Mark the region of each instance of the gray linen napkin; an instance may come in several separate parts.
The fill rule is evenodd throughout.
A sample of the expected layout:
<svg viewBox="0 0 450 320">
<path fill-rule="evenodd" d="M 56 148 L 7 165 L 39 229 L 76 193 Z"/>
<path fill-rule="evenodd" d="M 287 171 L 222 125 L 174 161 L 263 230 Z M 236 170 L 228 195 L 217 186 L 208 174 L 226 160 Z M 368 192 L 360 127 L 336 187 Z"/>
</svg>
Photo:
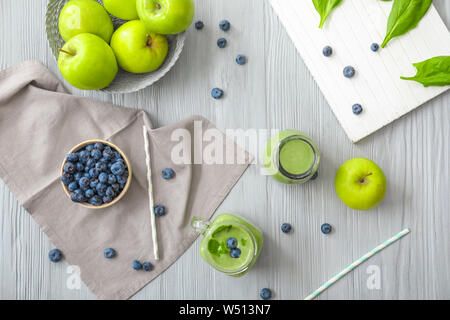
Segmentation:
<svg viewBox="0 0 450 320">
<path fill-rule="evenodd" d="M 178 259 L 199 235 L 188 225 L 193 216 L 210 218 L 252 160 L 248 153 L 237 147 L 245 156 L 245 164 L 222 165 L 190 164 L 177 165 L 171 162 L 172 148 L 179 143 L 170 140 L 173 130 L 183 128 L 193 134 L 195 121 L 201 121 L 203 132 L 214 126 L 204 118 L 195 116 L 166 127 L 153 129 L 145 111 L 128 109 L 68 94 L 56 77 L 37 61 L 28 61 L 0 72 L 0 177 L 23 206 L 48 236 L 54 245 L 62 251 L 68 264 L 80 266 L 81 278 L 99 299 L 128 299 Z M 133 172 L 131 186 L 124 198 L 110 208 L 98 210 L 87 209 L 71 202 L 65 194 L 61 185 L 59 169 L 67 151 L 80 142 L 89 139 L 107 139 L 123 150 L 130 160 Z M 167 215 L 157 218 L 160 260 L 154 262 L 147 189 L 144 143 L 142 132 L 143 124 L 149 129 L 155 204 L 166 205 Z M 131 264 L 134 259 L 153 262 L 155 269 L 150 272 L 132 270 Z M 165 166 L 175 169 L 176 177 L 170 181 L 163 180 L 160 173 Z M 116 249 L 118 255 L 112 259 L 104 259 L 103 250 L 109 247 Z M 235 149 L 235 143 L 224 136 L 223 146 L 225 151 Z"/>
</svg>

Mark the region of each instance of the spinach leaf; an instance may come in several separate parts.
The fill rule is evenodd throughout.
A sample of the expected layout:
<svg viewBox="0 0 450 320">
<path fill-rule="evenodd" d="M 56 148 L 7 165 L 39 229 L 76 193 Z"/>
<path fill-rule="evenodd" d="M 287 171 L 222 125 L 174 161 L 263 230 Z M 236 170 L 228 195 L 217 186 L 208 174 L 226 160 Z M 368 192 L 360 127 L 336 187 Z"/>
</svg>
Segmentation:
<svg viewBox="0 0 450 320">
<path fill-rule="evenodd" d="M 417 70 L 417 74 L 413 77 L 401 77 L 401 79 L 408 80 L 412 80 L 421 83 L 426 87 L 433 86 L 443 86 L 450 85 L 450 56 L 439 56 L 417 63 L 413 64 Z"/>
<path fill-rule="evenodd" d="M 384 48 L 389 41 L 393 38 L 402 35 L 415 28 L 428 10 L 432 3 L 432 0 L 394 0 L 391 12 L 388 20 L 386 36 L 381 46 Z"/>
<path fill-rule="evenodd" d="M 319 28 L 322 28 L 325 22 L 332 10 L 341 4 L 342 0 L 312 0 L 315 7 L 318 13 L 320 14 L 321 18 Z"/>
</svg>

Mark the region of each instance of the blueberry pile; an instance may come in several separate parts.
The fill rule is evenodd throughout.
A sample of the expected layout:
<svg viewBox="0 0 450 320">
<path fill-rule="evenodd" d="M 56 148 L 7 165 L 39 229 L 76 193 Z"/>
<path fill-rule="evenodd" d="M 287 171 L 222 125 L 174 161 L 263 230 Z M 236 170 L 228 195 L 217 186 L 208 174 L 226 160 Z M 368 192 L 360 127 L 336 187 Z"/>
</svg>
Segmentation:
<svg viewBox="0 0 450 320">
<path fill-rule="evenodd" d="M 236 238 L 230 237 L 227 241 L 226 246 L 227 244 L 228 249 L 230 249 L 230 256 L 233 258 L 239 258 L 241 254 L 241 251 L 238 247 L 237 249 L 238 242 Z"/>
<path fill-rule="evenodd" d="M 128 180 L 129 172 L 126 164 L 120 153 L 109 146 L 102 143 L 90 144 L 76 152 L 68 154 L 63 169 L 63 173 L 61 180 L 68 188 L 72 201 L 79 203 L 88 203 L 95 206 L 100 206 L 112 202 L 123 190 Z"/>
</svg>

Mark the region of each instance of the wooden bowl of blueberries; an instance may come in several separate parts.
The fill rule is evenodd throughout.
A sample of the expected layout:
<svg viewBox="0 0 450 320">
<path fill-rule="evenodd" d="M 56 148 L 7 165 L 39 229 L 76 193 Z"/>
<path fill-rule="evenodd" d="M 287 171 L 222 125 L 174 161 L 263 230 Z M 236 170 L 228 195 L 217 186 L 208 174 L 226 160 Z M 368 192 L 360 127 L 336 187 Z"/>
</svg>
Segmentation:
<svg viewBox="0 0 450 320">
<path fill-rule="evenodd" d="M 115 145 L 107 141 L 101 140 L 89 140 L 81 143 L 71 149 L 66 156 L 61 168 L 61 181 L 65 192 L 72 201 L 84 207 L 92 209 L 101 209 L 109 207 L 118 202 L 125 194 L 129 188 L 131 182 L 132 170 L 128 159 L 124 153 Z"/>
</svg>

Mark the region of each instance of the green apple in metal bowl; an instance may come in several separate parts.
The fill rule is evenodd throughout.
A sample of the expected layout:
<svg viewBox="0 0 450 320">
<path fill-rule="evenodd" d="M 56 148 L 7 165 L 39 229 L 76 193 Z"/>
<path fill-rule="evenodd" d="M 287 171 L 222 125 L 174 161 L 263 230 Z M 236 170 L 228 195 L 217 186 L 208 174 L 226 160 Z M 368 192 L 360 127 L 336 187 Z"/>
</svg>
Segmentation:
<svg viewBox="0 0 450 320">
<path fill-rule="evenodd" d="M 368 159 L 362 158 L 355 158 L 347 161 L 338 169 L 335 178 L 335 189 L 338 196 L 348 207 L 358 210 L 368 210 L 373 208 L 380 204 L 384 197 L 386 192 L 386 178 L 380 167 L 374 162 Z"/>
<path fill-rule="evenodd" d="M 109 43 L 114 30 L 112 21 L 104 7 L 94 0 L 71 0 L 65 4 L 59 15 L 59 20 L 58 22 L 60 35 L 65 42 L 69 41 L 73 37 L 82 33 L 92 33 L 104 39 L 108 43 Z"/>
<path fill-rule="evenodd" d="M 137 0 L 136 6 L 139 17 L 146 25 L 149 31 L 159 34 L 176 34 L 185 31 L 191 24 L 193 20 L 195 11 L 195 5 L 193 0 Z"/>
<path fill-rule="evenodd" d="M 147 73 L 157 70 L 164 61 L 168 52 L 168 43 L 165 36 L 156 34 L 152 32 L 148 32 L 143 22 L 139 20 L 134 20 L 126 23 L 116 30 L 111 39 L 111 46 L 114 52 L 120 67 L 125 70 L 132 73 Z"/>
<path fill-rule="evenodd" d="M 103 0 L 103 4 L 106 10 L 113 16 L 123 20 L 134 20 L 139 19 L 137 12 L 136 5 L 136 0 Z"/>
<path fill-rule="evenodd" d="M 84 33 L 72 37 L 60 50 L 60 54 L 58 60 L 58 68 L 66 80 L 72 85 L 77 88 L 85 90 L 97 90 L 107 87 L 114 79 L 118 71 L 118 65 L 113 51 L 109 45 L 101 38 L 93 34 L 88 33 Z"/>
</svg>

